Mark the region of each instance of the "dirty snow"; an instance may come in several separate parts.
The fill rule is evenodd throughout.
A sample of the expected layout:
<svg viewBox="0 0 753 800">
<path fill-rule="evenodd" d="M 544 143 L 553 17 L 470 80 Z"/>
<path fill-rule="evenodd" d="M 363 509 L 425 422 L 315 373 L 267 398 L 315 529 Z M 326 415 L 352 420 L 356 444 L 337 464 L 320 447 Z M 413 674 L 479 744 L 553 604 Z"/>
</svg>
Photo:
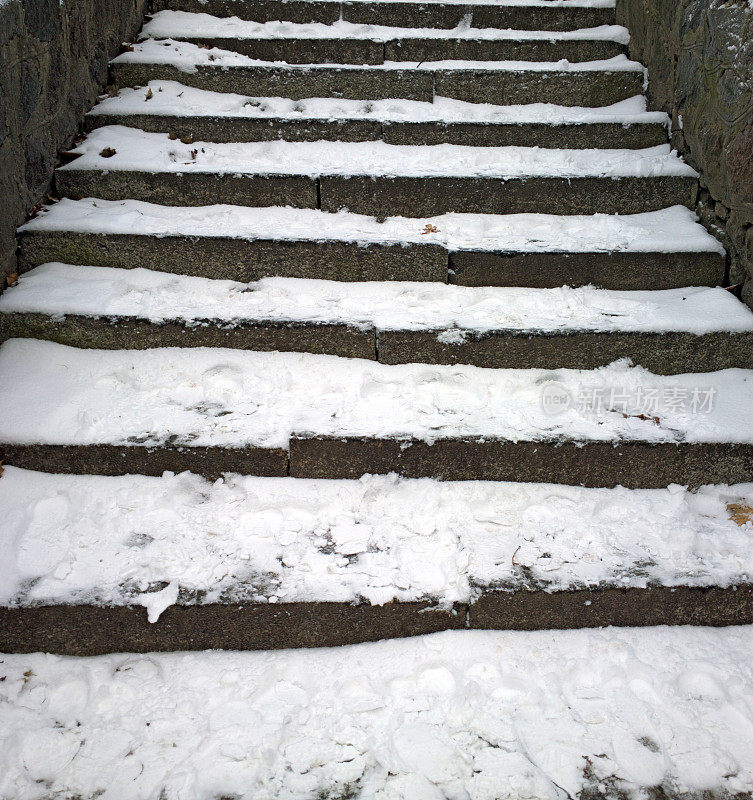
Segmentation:
<svg viewBox="0 0 753 800">
<path fill-rule="evenodd" d="M 417 101 L 396 98 L 366 101 L 335 98 L 310 98 L 296 101 L 281 97 L 251 97 L 238 94 L 210 91 L 186 86 L 174 81 L 152 80 L 146 88 L 122 88 L 116 97 L 103 97 L 91 112 L 90 116 L 141 114 L 175 116 L 219 116 L 235 118 L 267 119 L 276 118 L 295 120 L 310 119 L 333 120 L 366 119 L 390 122 L 422 122 L 427 121 L 511 124 L 535 123 L 558 124 L 597 123 L 642 124 L 655 123 L 669 125 L 669 117 L 663 112 L 647 112 L 645 96 L 638 96 L 607 106 L 594 108 L 561 106 L 543 103 L 505 106 L 461 101 L 449 98 L 435 97 L 433 102 Z M 150 89 L 152 96 L 146 99 Z"/>
<path fill-rule="evenodd" d="M 592 371 L 502 370 L 466 366 L 384 365 L 372 361 L 308 354 L 240 351 L 218 348 L 168 348 L 144 351 L 81 350 L 43 341 L 18 339 L 6 341 L 0 349 L 0 441 L 13 443 L 161 445 L 168 439 L 175 445 L 286 448 L 292 435 L 410 438 L 430 442 L 443 437 L 475 436 L 530 441 L 564 439 L 580 441 L 715 442 L 753 443 L 753 419 L 748 411 L 753 400 L 753 372 L 739 369 L 674 376 L 657 376 L 622 362 Z M 566 411 L 551 416 L 542 408 L 543 387 L 554 382 L 573 399 Z M 579 402 L 595 393 L 605 402 Z M 650 417 L 646 412 L 646 397 L 651 399 Z M 676 402 L 679 391 L 688 402 Z"/>
<path fill-rule="evenodd" d="M 367 476 L 359 480 L 314 480 L 229 476 L 212 484 L 192 474 L 118 477 L 51 475 L 6 467 L 0 482 L 0 545 L 4 554 L 0 569 L 0 605 L 84 603 L 149 606 L 165 585 L 173 588 L 172 596 L 150 610 L 152 622 L 171 603 L 256 602 L 349 602 L 430 601 L 445 607 L 474 600 L 483 587 L 553 591 L 581 588 L 667 586 L 727 586 L 750 582 L 753 577 L 753 525 L 731 521 L 728 504 L 753 504 L 753 484 L 705 487 L 693 493 L 675 485 L 662 490 L 592 489 L 554 485 L 487 482 L 440 482 L 429 479 L 409 480 L 391 476 Z"/>
<path fill-rule="evenodd" d="M 20 231 L 64 231 L 95 233 L 224 237 L 249 239 L 324 241 L 337 240 L 364 243 L 417 243 L 440 244 L 451 250 L 554 252 L 724 252 L 723 246 L 700 225 L 694 212 L 681 206 L 633 215 L 566 215 L 520 214 L 498 215 L 449 213 L 438 217 L 417 219 L 390 217 L 379 223 L 375 218 L 343 211 L 331 213 L 318 210 L 283 207 L 258 208 L 221 205 L 205 207 L 168 207 L 135 200 L 112 201 L 89 199 L 78 201 L 63 199 L 23 226 Z"/>
<path fill-rule="evenodd" d="M 388 144 L 382 141 L 354 142 L 290 142 L 279 140 L 239 143 L 217 143 L 199 142 L 185 144 L 162 133 L 150 133 L 118 125 L 96 129 L 71 152 L 80 156 L 59 170 L 128 170 L 156 173 L 268 174 L 317 176 L 322 175 L 372 175 L 376 176 L 513 178 L 518 177 L 612 177 L 697 176 L 696 171 L 678 157 L 668 144 L 642 149 L 554 149 L 530 147 L 480 147 L 446 144 L 423 146 Z"/>
<path fill-rule="evenodd" d="M 278 322 L 343 324 L 364 329 L 392 330 L 523 331 L 537 332 L 610 331 L 684 331 L 700 334 L 716 331 L 753 331 L 753 313 L 724 288 L 695 287 L 660 291 L 609 291 L 590 287 L 547 289 L 454 286 L 438 283 L 380 282 L 353 283 L 287 278 L 266 278 L 251 284 L 149 271 L 139 268 L 129 270 L 54 263 L 43 265 L 21 276 L 17 284 L 0 296 L 0 313 L 40 313 L 58 317 L 73 314 L 94 317 L 140 318 L 156 323 L 177 319 L 191 326 L 215 319 L 224 325 L 248 322 Z"/>
<path fill-rule="evenodd" d="M 683 627 L 542 632 L 463 631 L 335 649 L 247 653 L 123 654 L 81 659 L 38 654 L 2 656 L 0 691 L 0 795 L 18 800 L 36 800 L 41 796 L 205 800 L 211 796 L 263 800 L 308 800 L 357 796 L 363 800 L 440 800 L 447 797 L 475 800 L 559 800 L 609 788 L 629 800 L 645 798 L 649 790 L 671 797 L 685 793 L 742 796 L 753 791 L 753 628 L 716 629 Z"/>
</svg>

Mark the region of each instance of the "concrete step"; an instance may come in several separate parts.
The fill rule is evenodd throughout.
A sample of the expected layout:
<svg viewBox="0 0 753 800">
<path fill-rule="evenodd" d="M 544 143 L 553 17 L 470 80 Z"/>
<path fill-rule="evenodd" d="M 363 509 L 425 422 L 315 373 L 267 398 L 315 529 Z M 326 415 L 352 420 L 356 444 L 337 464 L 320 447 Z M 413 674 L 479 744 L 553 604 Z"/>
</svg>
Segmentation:
<svg viewBox="0 0 753 800">
<path fill-rule="evenodd" d="M 143 86 L 154 80 L 176 81 L 199 89 L 259 96 L 282 96 L 295 100 L 317 97 L 353 99 L 404 99 L 431 102 L 435 95 L 476 103 L 509 104 L 554 103 L 566 106 L 603 107 L 642 94 L 644 82 L 643 67 L 621 56 L 607 60 L 568 64 L 561 62 L 485 62 L 481 61 L 395 62 L 371 66 L 342 65 L 338 64 L 290 65 L 255 60 L 237 53 L 216 49 L 203 49 L 191 43 L 147 40 L 117 57 L 111 64 L 112 79 L 117 88 Z"/>
<path fill-rule="evenodd" d="M 690 288 L 660 292 L 612 292 L 590 288 L 549 290 L 472 288 L 420 283 L 346 283 L 289 279 L 268 279 L 249 284 L 179 276 L 163 272 L 49 264 L 27 273 L 0 297 L 0 342 L 17 337 L 42 339 L 76 347 L 103 349 L 145 349 L 157 347 L 228 347 L 261 351 L 293 351 L 372 359 L 388 364 L 410 363 L 463 364 L 494 368 L 592 369 L 625 357 L 657 374 L 685 373 L 689 365 L 701 372 L 737 367 L 753 369 L 753 313 L 726 290 Z"/>
<path fill-rule="evenodd" d="M 354 482 L 230 476 L 213 484 L 191 474 L 117 477 L 53 475 L 7 467 L 0 481 L 5 523 L 0 533 L 8 565 L 0 581 L 0 646 L 3 652 L 50 652 L 81 656 L 108 652 L 334 646 L 454 628 L 524 629 L 666 624 L 741 624 L 753 621 L 751 530 L 734 512 L 753 503 L 750 485 L 657 490 L 591 489 L 545 484 L 459 483 L 372 476 Z"/>
<path fill-rule="evenodd" d="M 510 480 L 635 488 L 744 482 L 753 479 L 753 425 L 738 411 L 753 400 L 752 372 L 738 369 L 660 377 L 621 362 L 595 371 L 490 370 L 467 366 L 407 365 L 389 366 L 363 360 L 299 353 L 265 353 L 222 349 L 82 350 L 36 340 L 12 339 L 0 347 L 0 400 L 5 411 L 0 421 L 0 456 L 5 464 L 51 472 L 117 475 L 132 473 L 151 475 L 189 470 L 213 478 L 228 471 L 274 477 L 355 478 L 371 472 L 457 480 Z"/>
<path fill-rule="evenodd" d="M 270 276 L 351 281 L 430 281 L 472 286 L 531 286 L 539 288 L 592 284 L 612 289 L 663 289 L 720 284 L 725 266 L 723 247 L 697 222 L 693 212 L 680 206 L 646 214 L 614 216 L 489 215 L 453 214 L 421 219 L 390 217 L 383 221 L 346 212 L 333 214 L 311 209 L 216 206 L 196 208 L 159 206 L 139 201 L 62 200 L 22 227 L 19 265 L 22 272 L 50 261 L 128 269 L 138 266 L 188 275 L 247 282 Z"/>
<path fill-rule="evenodd" d="M 201 206 L 216 203 L 262 206 L 290 206 L 335 212 L 345 208 L 356 213 L 385 217 L 396 215 L 431 216 L 451 212 L 494 214 L 528 213 L 567 214 L 634 214 L 681 204 L 693 208 L 697 190 L 697 173 L 670 151 L 669 145 L 641 150 L 554 150 L 531 148 L 479 148 L 450 145 L 418 146 L 389 145 L 383 142 L 343 142 L 181 143 L 164 134 L 148 133 L 125 127 L 114 126 L 96 129 L 71 153 L 76 159 L 55 171 L 58 193 L 72 198 L 97 197 L 114 200 L 136 197 L 162 204 Z"/>
<path fill-rule="evenodd" d="M 400 2 L 360 0 L 243 0 L 154 0 L 153 10 L 157 12 L 167 10 L 209 14 L 219 17 L 237 17 L 258 22 L 270 22 L 282 20 L 297 23 L 318 23 L 331 24 L 341 19 L 356 24 L 424 28 L 454 28 L 464 22 L 475 28 L 494 28 L 520 30 L 540 30 L 563 31 L 613 24 L 615 19 L 614 3 L 604 3 L 600 5 L 554 0 L 523 4 L 495 3 Z"/>
<path fill-rule="evenodd" d="M 616 25 L 562 32 L 501 30 L 492 28 L 457 28 L 452 30 L 356 24 L 342 21 L 329 25 L 280 22 L 257 23 L 231 18 L 223 19 L 204 14 L 164 11 L 155 15 L 142 29 L 141 39 L 181 41 L 207 48 L 215 48 L 266 61 L 284 61 L 291 64 L 379 64 L 397 61 L 439 61 L 447 59 L 481 61 L 561 61 L 580 62 L 606 60 L 626 53 L 629 36 L 626 29 Z"/>
<path fill-rule="evenodd" d="M 320 140 L 357 141 L 383 140 L 392 144 L 429 145 L 446 143 L 476 146 L 535 146 L 551 148 L 646 148 L 666 143 L 669 118 L 663 112 L 647 112 L 645 98 L 640 96 L 600 109 L 572 108 L 542 104 L 523 106 L 495 106 L 438 98 L 431 102 L 396 100 L 359 101 L 318 98 L 295 101 L 280 97 L 259 97 L 203 91 L 170 81 L 150 81 L 148 88 L 124 89 L 115 97 L 104 97 L 86 117 L 87 131 L 110 125 L 123 125 L 153 132 L 169 133 L 174 137 L 196 141 L 240 142 L 282 139 L 293 141 L 316 141 Z"/>
</svg>

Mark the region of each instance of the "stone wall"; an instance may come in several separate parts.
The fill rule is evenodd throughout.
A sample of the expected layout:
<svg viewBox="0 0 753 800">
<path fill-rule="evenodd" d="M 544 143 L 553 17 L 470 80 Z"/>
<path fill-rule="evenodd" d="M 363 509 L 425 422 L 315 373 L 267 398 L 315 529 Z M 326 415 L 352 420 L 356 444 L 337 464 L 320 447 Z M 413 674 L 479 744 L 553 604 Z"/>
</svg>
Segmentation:
<svg viewBox="0 0 753 800">
<path fill-rule="evenodd" d="M 743 285 L 743 298 L 753 307 L 753 4 L 745 0 L 617 0 L 617 20 L 631 31 L 631 56 L 647 65 L 649 72 L 649 98 L 652 108 L 665 110 L 672 115 L 674 144 L 701 174 L 700 215 L 708 227 L 722 239 L 730 255 L 729 283 Z"/>
<path fill-rule="evenodd" d="M 15 229 L 48 191 L 58 151 L 69 147 L 83 117 L 106 82 L 108 60 L 119 52 L 121 43 L 132 39 L 142 21 L 146 0 L 8 0 L 0 0 L 0 291 L 7 275 L 15 272 Z"/>
</svg>

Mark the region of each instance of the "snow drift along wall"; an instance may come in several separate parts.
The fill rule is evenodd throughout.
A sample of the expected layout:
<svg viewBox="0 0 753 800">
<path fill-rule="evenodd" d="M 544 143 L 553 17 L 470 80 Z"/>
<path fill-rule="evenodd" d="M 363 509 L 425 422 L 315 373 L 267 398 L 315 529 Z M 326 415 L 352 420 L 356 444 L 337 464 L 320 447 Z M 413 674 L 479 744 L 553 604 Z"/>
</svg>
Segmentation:
<svg viewBox="0 0 753 800">
<path fill-rule="evenodd" d="M 628 27 L 631 34 L 631 55 L 649 67 L 649 98 L 653 108 L 666 110 L 672 115 L 674 144 L 701 174 L 701 212 L 704 220 L 723 241 L 731 256 L 730 282 L 745 283 L 743 297 L 753 307 L 753 0 L 617 0 L 618 22 Z"/>
<path fill-rule="evenodd" d="M 76 133 L 78 125 L 106 81 L 108 60 L 119 51 L 121 43 L 132 38 L 141 23 L 146 0 L 0 0 L 0 290 L 4 284 L 6 275 L 15 272 L 15 228 L 47 191 L 59 149 L 67 147 Z"/>
</svg>

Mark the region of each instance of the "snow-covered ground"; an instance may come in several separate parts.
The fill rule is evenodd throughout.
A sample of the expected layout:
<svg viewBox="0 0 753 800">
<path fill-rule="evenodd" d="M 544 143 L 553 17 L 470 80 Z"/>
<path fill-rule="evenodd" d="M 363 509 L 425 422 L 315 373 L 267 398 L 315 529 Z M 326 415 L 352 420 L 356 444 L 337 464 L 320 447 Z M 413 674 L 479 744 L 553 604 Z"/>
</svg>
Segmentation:
<svg viewBox="0 0 753 800">
<path fill-rule="evenodd" d="M 78 201 L 65 199 L 47 208 L 19 230 L 24 231 L 67 231 L 84 233 L 195 236 L 247 239 L 327 241 L 337 240 L 371 244 L 410 243 L 439 244 L 453 251 L 461 250 L 535 252 L 704 252 L 725 253 L 722 245 L 699 224 L 695 213 L 682 206 L 631 215 L 570 215 L 516 214 L 502 215 L 451 213 L 429 218 L 389 217 L 380 222 L 373 217 L 342 211 L 333 213 L 312 209 L 269 207 L 258 208 L 223 205 L 203 207 L 171 207 L 131 200 L 108 201 L 90 198 Z"/>
<path fill-rule="evenodd" d="M 426 637 L 334 649 L 264 653 L 123 654 L 83 659 L 38 655 L 2 655 L 0 691 L 0 796 L 21 800 L 53 796 L 185 800 L 230 797 L 252 800 L 307 800 L 358 797 L 364 800 L 565 800 L 589 791 L 641 800 L 651 787 L 661 787 L 666 798 L 709 790 L 713 796 L 747 796 L 753 789 L 753 629 L 650 628 L 554 632 L 449 632 Z"/>
<path fill-rule="evenodd" d="M 214 348 L 167 348 L 143 351 L 80 350 L 48 342 L 13 338 L 0 347 L 0 441 L 18 444 L 165 444 L 197 446 L 287 448 L 292 435 L 415 439 L 430 443 L 444 437 L 490 437 L 513 441 L 572 440 L 576 441 L 715 442 L 753 443 L 753 418 L 747 412 L 753 402 L 753 371 L 738 369 L 660 377 L 622 362 L 594 370 L 521 370 L 416 364 L 389 366 L 366 360 L 299 353 L 256 352 Z M 551 390 L 568 399 L 564 409 L 553 415 L 546 402 Z"/>
<path fill-rule="evenodd" d="M 447 607 L 456 602 L 471 603 L 484 588 L 552 591 L 584 588 L 666 586 L 726 586 L 749 583 L 753 577 L 753 525 L 734 522 L 732 510 L 753 504 L 753 484 L 705 487 L 694 493 L 675 485 L 662 490 L 592 489 L 554 485 L 400 479 L 396 476 L 366 476 L 359 480 L 314 480 L 228 476 L 213 483 L 188 473 L 157 478 L 51 475 L 6 467 L 0 482 L 0 546 L 5 556 L 0 564 L 0 606 L 68 604 L 144 605 L 155 622 L 163 610 L 175 602 L 351 602 L 428 601 Z"/>
<path fill-rule="evenodd" d="M 297 101 L 281 97 L 252 97 L 233 93 L 215 92 L 186 86 L 174 81 L 152 80 L 147 87 L 121 89 L 117 96 L 103 98 L 89 114 L 93 117 L 122 114 L 147 114 L 177 116 L 219 116 L 235 118 L 261 119 L 278 118 L 294 120 L 310 119 L 331 120 L 364 119 L 392 122 L 468 122 L 510 124 L 535 123 L 555 124 L 604 123 L 634 124 L 655 123 L 668 125 L 670 119 L 664 112 L 646 111 L 646 97 L 638 96 L 608 106 L 592 108 L 561 106 L 543 103 L 505 106 L 468 102 L 437 96 L 433 102 L 417 101 L 396 98 L 367 101 L 336 98 L 309 98 Z"/>
<path fill-rule="evenodd" d="M 187 73 L 195 72 L 198 66 L 207 66 L 219 68 L 238 67 L 268 67 L 281 66 L 291 70 L 315 70 L 334 66 L 341 69 L 375 70 L 379 71 L 400 69 L 421 70 L 470 69 L 512 71 L 620 71 L 645 72 L 641 63 L 629 60 L 624 54 L 609 59 L 579 62 L 570 62 L 565 59 L 555 62 L 511 61 L 482 61 L 450 60 L 427 62 L 387 62 L 383 64 L 370 66 L 341 64 L 289 65 L 285 62 L 271 62 L 251 58 L 242 54 L 214 47 L 208 49 L 192 43 L 173 39 L 148 39 L 134 45 L 132 50 L 120 54 L 111 63 L 116 64 L 133 63 L 170 64 Z"/>
<path fill-rule="evenodd" d="M 554 176 L 559 177 L 638 177 L 675 176 L 696 177 L 697 173 L 677 155 L 668 144 L 642 149 L 555 149 L 530 147 L 480 147 L 446 144 L 421 146 L 388 144 L 382 141 L 354 142 L 290 142 L 279 140 L 239 143 L 218 143 L 198 142 L 187 144 L 169 138 L 168 134 L 146 132 L 133 128 L 115 125 L 95 129 L 72 152 L 80 156 L 58 170 L 129 170 L 159 173 L 268 174 L 301 175 L 356 175 L 430 177 L 471 177 L 502 178 Z"/>
<path fill-rule="evenodd" d="M 753 313 L 724 288 L 694 287 L 661 291 L 610 291 L 590 287 L 546 289 L 491 287 L 466 287 L 435 283 L 384 282 L 344 283 L 323 280 L 266 278 L 251 284 L 171 274 L 140 269 L 119 269 L 50 263 L 26 273 L 0 297 L 0 313 L 43 313 L 57 318 L 70 314 L 94 317 L 138 318 L 157 323 L 177 319 L 188 325 L 206 324 L 206 320 L 217 320 L 224 326 L 248 322 L 279 322 L 343 324 L 362 329 L 393 330 L 435 330 L 461 337 L 464 333 L 506 330 L 549 333 L 583 331 L 661 332 L 680 331 L 701 334 L 716 331 L 739 332 L 753 330 Z"/>
<path fill-rule="evenodd" d="M 400 39 L 447 39 L 500 41 L 505 40 L 574 41 L 612 41 L 627 45 L 630 37 L 626 27 L 615 25 L 605 25 L 593 28 L 563 31 L 510 30 L 491 28 L 475 29 L 463 24 L 453 29 L 435 28 L 410 28 L 360 24 L 341 20 L 331 24 L 317 23 L 295 23 L 284 21 L 256 22 L 232 17 L 220 18 L 207 14 L 165 10 L 157 13 L 143 27 L 141 33 L 142 38 L 175 39 L 209 38 L 216 39 L 306 39 L 368 40 L 382 42 Z"/>
</svg>

